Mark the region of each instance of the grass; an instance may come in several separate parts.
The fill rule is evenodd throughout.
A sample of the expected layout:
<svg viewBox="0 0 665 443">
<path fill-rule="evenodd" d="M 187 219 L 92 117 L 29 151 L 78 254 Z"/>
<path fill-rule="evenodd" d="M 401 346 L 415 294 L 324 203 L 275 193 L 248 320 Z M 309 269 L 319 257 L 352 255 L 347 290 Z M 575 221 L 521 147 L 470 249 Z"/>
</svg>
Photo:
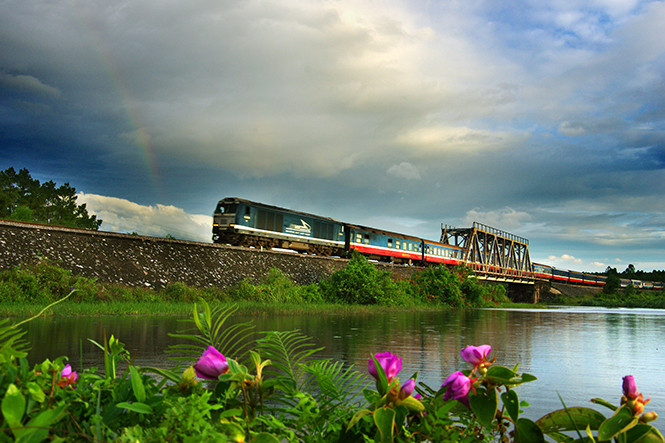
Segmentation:
<svg viewBox="0 0 665 443">
<path fill-rule="evenodd" d="M 47 316 L 92 316 L 121 315 L 125 316 L 132 315 L 167 315 L 172 316 L 191 315 L 193 303 L 153 302 L 135 302 L 112 301 L 108 302 L 96 302 L 62 303 L 50 309 L 42 315 Z M 25 302 L 0 302 L 0 316 L 9 317 L 29 317 L 37 314 L 45 305 Z"/>
<path fill-rule="evenodd" d="M 340 314 L 384 313 L 397 311 L 408 312 L 447 310 L 452 308 L 443 306 L 419 306 L 403 307 L 372 305 L 318 304 L 262 303 L 242 301 L 240 302 L 213 302 L 209 305 L 234 305 L 238 307 L 237 314 L 258 317 L 269 317 L 295 315 Z M 61 303 L 45 312 L 43 316 L 103 316 L 116 315 L 120 316 L 143 315 L 186 316 L 191 314 L 195 303 L 151 302 L 133 302 L 111 301 L 102 302 Z M 14 303 L 0 302 L 0 317 L 10 317 L 25 318 L 38 314 L 45 305 L 30 303 Z"/>
</svg>

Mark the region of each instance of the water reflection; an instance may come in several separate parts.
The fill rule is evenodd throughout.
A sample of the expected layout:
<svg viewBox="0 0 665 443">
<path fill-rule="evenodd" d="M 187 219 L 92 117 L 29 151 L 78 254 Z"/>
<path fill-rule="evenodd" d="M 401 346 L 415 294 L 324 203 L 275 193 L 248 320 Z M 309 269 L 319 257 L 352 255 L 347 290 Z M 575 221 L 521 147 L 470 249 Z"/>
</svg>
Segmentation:
<svg viewBox="0 0 665 443">
<path fill-rule="evenodd" d="M 661 349 L 665 336 L 665 311 L 616 309 L 567 308 L 548 310 L 475 310 L 448 312 L 400 312 L 381 314 L 286 316 L 253 318 L 257 331 L 281 330 L 299 330 L 312 337 L 316 345 L 325 349 L 319 355 L 355 365 L 358 370 L 365 371 L 370 354 L 389 350 L 403 358 L 402 379 L 418 371 L 419 379 L 436 389 L 450 373 L 468 367 L 458 353 L 466 345 L 491 344 L 498 363 L 510 366 L 520 362 L 520 372 L 528 372 L 538 377 L 538 381 L 518 388 L 519 397 L 533 404 L 525 411 L 528 417 L 535 419 L 547 412 L 561 407 L 557 391 L 569 406 L 578 405 L 593 407 L 587 400 L 598 396 L 616 404 L 620 400 L 622 376 L 629 374 L 635 375 L 639 390 L 653 399 L 646 409 L 665 412 L 665 394 L 661 385 L 665 369 L 665 354 Z M 136 358 L 136 365 L 168 367 L 174 365 L 163 352 L 176 341 L 167 335 L 182 329 L 181 317 L 135 317 L 41 318 L 27 325 L 27 338 L 34 345 L 29 357 L 32 363 L 68 354 L 73 367 L 103 366 L 102 353 L 86 340 L 90 337 L 101 344 L 105 333 L 119 338 Z M 232 321 L 243 322 L 250 318 L 236 317 Z M 596 407 L 607 416 L 608 410 Z M 662 432 L 665 426 L 657 422 Z"/>
</svg>

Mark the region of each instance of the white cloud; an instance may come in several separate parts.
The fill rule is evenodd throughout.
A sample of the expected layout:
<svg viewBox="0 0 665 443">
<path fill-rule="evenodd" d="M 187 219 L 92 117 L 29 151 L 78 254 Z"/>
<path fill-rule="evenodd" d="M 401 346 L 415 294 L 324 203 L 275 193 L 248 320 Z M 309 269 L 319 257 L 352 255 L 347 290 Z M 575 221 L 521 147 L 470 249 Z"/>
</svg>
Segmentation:
<svg viewBox="0 0 665 443">
<path fill-rule="evenodd" d="M 114 232 L 129 233 L 135 232 L 141 235 L 160 237 L 172 236 L 178 239 L 206 242 L 211 242 L 212 217 L 207 215 L 191 214 L 186 213 L 183 209 L 168 205 L 143 206 L 124 199 L 79 192 L 77 196 L 77 204 L 86 204 L 86 208 L 90 214 L 95 215 L 103 221 L 101 230 Z"/>
<path fill-rule="evenodd" d="M 564 255 L 558 256 L 552 255 L 548 256 L 548 260 L 553 264 L 557 265 L 562 264 L 571 264 L 579 265 L 583 264 L 583 260 L 571 255 L 567 254 L 562 254 Z"/>
<path fill-rule="evenodd" d="M 408 180 L 421 180 L 421 176 L 418 168 L 414 165 L 407 162 L 403 162 L 398 165 L 394 165 L 389 168 L 387 172 L 390 175 L 398 178 L 402 178 Z"/>
</svg>

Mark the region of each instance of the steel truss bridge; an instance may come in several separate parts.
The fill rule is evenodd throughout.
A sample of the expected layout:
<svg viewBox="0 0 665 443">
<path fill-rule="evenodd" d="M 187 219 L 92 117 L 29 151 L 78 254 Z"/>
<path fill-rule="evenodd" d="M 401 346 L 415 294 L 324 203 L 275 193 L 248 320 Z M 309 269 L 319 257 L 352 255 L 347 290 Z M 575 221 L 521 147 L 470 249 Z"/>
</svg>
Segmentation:
<svg viewBox="0 0 665 443">
<path fill-rule="evenodd" d="M 442 224 L 441 243 L 447 244 L 463 248 L 463 261 L 474 270 L 478 279 L 513 283 L 534 284 L 534 276 L 528 248 L 529 243 L 527 239 L 485 225 L 475 222 L 471 228 L 457 228 Z"/>
</svg>

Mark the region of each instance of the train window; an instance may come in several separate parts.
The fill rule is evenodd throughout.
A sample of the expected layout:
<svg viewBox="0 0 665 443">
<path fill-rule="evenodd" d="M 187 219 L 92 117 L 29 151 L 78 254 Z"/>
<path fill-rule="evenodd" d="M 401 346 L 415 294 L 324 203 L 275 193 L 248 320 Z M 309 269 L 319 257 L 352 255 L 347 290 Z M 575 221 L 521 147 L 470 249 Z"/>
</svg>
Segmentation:
<svg viewBox="0 0 665 443">
<path fill-rule="evenodd" d="M 370 242 L 370 238 L 369 234 L 365 234 L 364 239 L 364 244 L 369 244 Z"/>
<path fill-rule="evenodd" d="M 413 244 L 409 242 L 408 245 L 408 250 L 411 251 L 413 250 Z"/>
<path fill-rule="evenodd" d="M 356 235 L 356 243 L 361 244 L 362 242 L 362 234 L 358 233 Z"/>
<path fill-rule="evenodd" d="M 387 244 L 388 248 L 393 248 L 393 241 L 390 237 L 387 241 Z"/>
<path fill-rule="evenodd" d="M 395 244 L 395 248 L 398 249 L 402 248 L 401 247 L 401 242 L 398 240 L 396 240 Z"/>
<path fill-rule="evenodd" d="M 403 250 L 407 250 L 407 242 L 405 242 L 407 241 L 403 242 L 402 248 Z"/>
<path fill-rule="evenodd" d="M 219 203 L 217 212 L 224 214 L 229 213 L 233 213 L 237 212 L 238 204 L 229 204 L 223 205 L 225 204 L 220 204 Z"/>
<path fill-rule="evenodd" d="M 246 206 L 245 209 L 245 214 L 246 216 L 250 216 L 250 209 L 252 209 L 248 206 Z"/>
</svg>

